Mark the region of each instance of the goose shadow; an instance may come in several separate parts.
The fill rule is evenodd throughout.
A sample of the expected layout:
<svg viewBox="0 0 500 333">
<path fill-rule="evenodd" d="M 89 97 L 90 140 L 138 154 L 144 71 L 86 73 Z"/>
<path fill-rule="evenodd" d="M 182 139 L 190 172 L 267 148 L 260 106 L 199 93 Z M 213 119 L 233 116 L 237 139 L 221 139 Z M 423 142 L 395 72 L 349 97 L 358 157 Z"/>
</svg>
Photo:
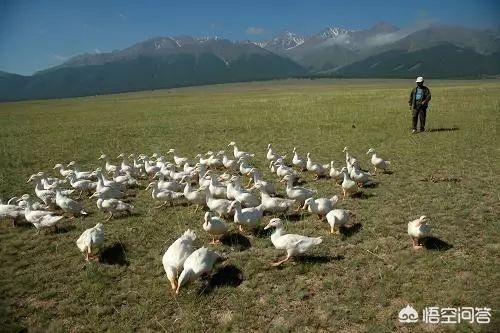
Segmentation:
<svg viewBox="0 0 500 333">
<path fill-rule="evenodd" d="M 237 232 L 232 232 L 234 233 L 227 234 L 223 236 L 220 240 L 223 245 L 229 246 L 237 250 L 238 251 L 244 251 L 250 248 L 251 247 L 251 243 L 249 239 L 245 236 Z"/>
<path fill-rule="evenodd" d="M 423 247 L 428 250 L 441 251 L 446 251 L 452 248 L 454 246 L 442 240 L 436 237 L 435 237 L 429 236 L 431 237 L 426 237 L 421 240 Z"/>
<path fill-rule="evenodd" d="M 457 127 L 447 127 L 449 128 L 443 127 L 439 127 L 441 128 L 432 128 L 427 131 L 430 132 L 439 132 L 456 131 L 460 129 Z"/>
<path fill-rule="evenodd" d="M 214 288 L 227 286 L 228 287 L 237 287 L 243 282 L 244 278 L 242 271 L 237 267 L 231 264 L 229 265 L 221 266 L 216 269 L 210 277 L 206 278 L 206 282 L 203 285 L 198 292 L 198 294 L 208 294 L 212 292 Z"/>
<path fill-rule="evenodd" d="M 331 256 L 317 255 L 303 255 L 296 257 L 294 260 L 300 263 L 307 264 L 321 264 L 328 263 L 334 261 L 339 261 L 344 259 L 346 258 L 342 255 Z"/>
<path fill-rule="evenodd" d="M 379 186 L 379 182 L 375 181 L 370 181 L 370 182 L 363 184 L 363 188 L 377 188 Z"/>
<path fill-rule="evenodd" d="M 362 224 L 358 222 L 355 223 L 350 226 L 351 227 L 341 226 L 339 227 L 339 231 L 342 236 L 342 238 L 347 238 L 352 236 L 355 234 L 360 232 L 363 228 Z"/>
<path fill-rule="evenodd" d="M 295 211 L 294 212 L 284 215 L 285 220 L 291 222 L 297 222 L 303 220 L 305 216 L 305 211 L 298 211 L 300 212 Z"/>
<path fill-rule="evenodd" d="M 254 236 L 258 238 L 269 238 L 274 231 L 272 228 L 266 230 L 265 231 L 264 226 L 260 226 L 253 230 L 253 232 Z"/>
<path fill-rule="evenodd" d="M 131 213 L 123 214 L 122 214 L 114 216 L 113 217 L 111 220 L 119 220 L 126 219 L 130 217 L 133 217 L 140 216 L 140 214 L 136 212 Z"/>
<path fill-rule="evenodd" d="M 368 193 L 364 191 L 359 191 L 356 193 L 351 195 L 352 198 L 361 199 L 363 200 L 368 199 L 374 196 L 376 196 L 372 193 Z"/>
<path fill-rule="evenodd" d="M 64 234 L 69 232 L 75 229 L 76 229 L 75 225 L 65 225 L 63 226 L 56 226 L 55 233 L 56 234 Z"/>
<path fill-rule="evenodd" d="M 112 245 L 104 248 L 100 254 L 100 262 L 110 265 L 128 266 L 129 264 L 126 254 L 126 248 L 124 243 L 117 242 Z"/>
</svg>

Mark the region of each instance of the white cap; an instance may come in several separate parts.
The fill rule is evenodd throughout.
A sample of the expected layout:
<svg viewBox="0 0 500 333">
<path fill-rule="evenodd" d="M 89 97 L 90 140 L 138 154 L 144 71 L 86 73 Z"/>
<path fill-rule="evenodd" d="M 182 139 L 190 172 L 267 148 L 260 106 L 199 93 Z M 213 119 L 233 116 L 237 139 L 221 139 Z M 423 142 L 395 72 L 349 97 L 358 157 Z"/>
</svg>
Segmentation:
<svg viewBox="0 0 500 333">
<path fill-rule="evenodd" d="M 422 82 L 424 81 L 423 77 L 419 76 L 420 77 L 417 77 L 416 81 L 417 83 Z"/>
</svg>

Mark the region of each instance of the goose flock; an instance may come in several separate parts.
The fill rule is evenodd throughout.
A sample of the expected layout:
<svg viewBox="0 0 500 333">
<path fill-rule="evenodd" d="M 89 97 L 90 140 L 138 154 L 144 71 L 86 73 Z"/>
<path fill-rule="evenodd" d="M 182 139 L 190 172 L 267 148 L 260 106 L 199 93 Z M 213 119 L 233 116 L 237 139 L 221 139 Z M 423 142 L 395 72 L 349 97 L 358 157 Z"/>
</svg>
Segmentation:
<svg viewBox="0 0 500 333">
<path fill-rule="evenodd" d="M 116 158 L 120 163 L 114 164 L 108 155 L 101 154 L 97 161 L 102 164 L 94 170 L 83 170 L 75 160 L 66 164 L 58 163 L 53 167 L 58 177 L 52 177 L 42 171 L 30 176 L 27 181 L 35 184 L 34 195 L 24 194 L 20 197 L 13 197 L 4 205 L 0 200 L 0 219 L 11 220 L 14 226 L 21 221 L 33 224 L 37 230 L 56 228 L 66 218 L 72 219 L 76 216 L 87 216 L 88 212 L 80 200 L 84 194 L 96 201 L 97 209 L 109 215 L 107 221 L 120 214 L 132 214 L 134 210 L 130 193 L 146 183 L 145 191 L 151 191 L 151 197 L 159 209 L 166 205 L 173 206 L 182 199 L 195 207 L 195 212 L 205 208 L 204 220 L 199 222 L 203 229 L 212 239 L 211 244 L 217 244 L 230 230 L 233 223 L 239 232 L 251 232 L 259 227 L 264 215 L 271 215 L 271 219 L 263 229 L 274 229 L 270 239 L 276 249 L 286 251 L 286 257 L 271 264 L 277 266 L 323 243 L 321 237 L 285 233 L 284 225 L 287 215 L 299 211 L 316 215 L 321 220 L 327 219 L 331 234 L 337 234 L 341 228 L 350 226 L 355 215 L 352 211 L 336 207 L 340 200 L 346 200 L 374 182 L 373 178 L 377 173 L 389 171 L 390 162 L 379 157 L 372 147 L 367 152 L 374 169 L 372 173 L 363 169 L 359 160 L 344 147 L 345 165 L 336 167 L 335 160 L 325 164 L 313 159 L 312 153 L 307 153 L 305 159 L 294 146 L 290 163 L 269 144 L 265 155 L 271 174 L 276 175 L 276 179 L 263 179 L 263 172 L 254 166 L 253 161 L 257 154 L 240 150 L 234 141 L 227 145 L 233 149 L 232 155 L 222 150 L 199 154 L 193 159 L 179 155 L 175 149 L 169 149 L 166 156 L 156 153 L 150 156 L 120 153 Z M 205 274 L 209 274 L 222 256 L 216 252 L 205 247 L 195 248 L 196 233 L 189 229 L 169 246 L 163 257 L 162 263 L 173 290 L 178 294 L 181 287 Z M 105 224 L 100 223 L 84 231 L 75 243 L 87 260 L 99 260 L 99 251 L 104 245 Z M 323 178 L 332 180 L 332 189 L 339 185 L 343 193 L 319 198 L 317 190 L 297 184 L 304 173 L 311 173 L 315 180 Z M 420 239 L 430 235 L 430 227 L 427 223 L 428 219 L 423 216 L 407 225 L 415 249 L 421 248 Z M 285 196 L 277 196 L 278 183 L 283 183 Z"/>
</svg>

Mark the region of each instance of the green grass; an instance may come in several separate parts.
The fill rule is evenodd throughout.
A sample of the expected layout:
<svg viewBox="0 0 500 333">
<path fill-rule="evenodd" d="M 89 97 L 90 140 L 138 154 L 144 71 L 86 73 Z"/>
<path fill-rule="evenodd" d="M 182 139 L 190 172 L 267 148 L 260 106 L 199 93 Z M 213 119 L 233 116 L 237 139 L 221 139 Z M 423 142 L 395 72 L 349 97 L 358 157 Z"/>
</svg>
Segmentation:
<svg viewBox="0 0 500 333">
<path fill-rule="evenodd" d="M 85 200 L 86 207 L 94 213 L 88 218 L 64 222 L 69 232 L 36 234 L 33 228 L 21 226 L 14 228 L 7 222 L 0 224 L 0 322 L 4 332 L 26 328 L 30 331 L 251 331 L 422 332 L 463 332 L 496 331 L 500 328 L 499 235 L 500 199 L 498 189 L 500 178 L 498 127 L 500 107 L 500 81 L 429 81 L 433 99 L 428 114 L 428 129 L 459 128 L 453 131 L 434 131 L 411 136 L 407 98 L 413 82 L 398 80 L 289 80 L 190 88 L 71 99 L 0 104 L 0 198 L 34 192 L 31 184 L 25 184 L 30 173 L 51 170 L 56 163 L 76 160 L 86 167 L 95 169 L 101 151 L 115 157 L 121 152 L 164 153 L 171 147 L 188 156 L 225 147 L 229 141 L 236 141 L 241 149 L 257 152 L 256 165 L 271 177 L 264 163 L 266 145 L 271 141 L 277 151 L 289 154 L 296 145 L 302 155 L 310 151 L 321 162 L 344 161 L 344 145 L 368 167 L 367 149 L 372 147 L 392 162 L 394 173 L 377 176 L 378 187 L 364 190 L 366 199 L 349 199 L 338 206 L 354 210 L 363 229 L 349 236 L 331 236 L 326 223 L 306 214 L 302 220 L 287 222 L 287 232 L 323 237 L 325 241 L 311 252 L 312 258 L 275 268 L 268 264 L 285 254 L 274 249 L 268 236 L 250 236 L 251 247 L 243 251 L 238 245 L 215 247 L 229 258 L 218 267 L 227 267 L 228 281 L 239 276 L 243 281 L 237 285 L 194 282 L 174 297 L 160 261 L 165 249 L 188 227 L 197 231 L 199 246 L 210 240 L 201 228 L 203 213 L 181 206 L 156 210 L 149 194 L 141 189 L 134 200 L 137 215 L 105 222 L 106 245 L 123 244 L 128 265 L 86 264 L 74 243 L 82 231 L 105 219 L 91 200 Z M 398 311 L 409 303 L 420 311 L 426 306 L 487 306 L 494 309 L 491 325 L 402 325 L 397 322 Z M 454 247 L 446 251 L 414 251 L 406 232 L 407 222 L 423 214 L 429 215 L 436 236 Z M 317 188 L 321 197 L 340 193 L 341 189 L 328 180 L 315 181 L 307 174 L 307 186 Z M 432 177 L 436 179 L 457 178 L 459 182 L 422 181 Z"/>
</svg>

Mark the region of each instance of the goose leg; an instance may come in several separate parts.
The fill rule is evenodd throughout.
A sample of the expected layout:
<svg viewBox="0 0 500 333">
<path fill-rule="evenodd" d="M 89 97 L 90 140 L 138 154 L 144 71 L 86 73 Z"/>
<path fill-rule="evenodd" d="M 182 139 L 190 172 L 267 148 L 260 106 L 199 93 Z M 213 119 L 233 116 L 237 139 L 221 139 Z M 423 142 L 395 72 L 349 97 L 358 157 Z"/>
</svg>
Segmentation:
<svg viewBox="0 0 500 333">
<path fill-rule="evenodd" d="M 271 265 L 275 267 L 280 265 L 285 262 L 291 259 L 290 255 L 289 257 L 288 255 L 286 258 L 277 262 L 272 263 Z"/>
<path fill-rule="evenodd" d="M 108 218 L 107 217 L 106 221 L 109 221 L 113 216 L 112 212 L 110 212 L 110 214 Z"/>
<path fill-rule="evenodd" d="M 196 207 L 194 213 L 196 213 L 198 211 L 199 207 L 199 205 L 196 205 Z"/>
<path fill-rule="evenodd" d="M 157 209 L 158 209 L 163 207 L 168 203 L 166 202 L 154 208 Z"/>
<path fill-rule="evenodd" d="M 319 214 L 317 214 L 317 216 L 318 220 L 322 220 L 323 217 Z"/>
<path fill-rule="evenodd" d="M 172 290 L 176 291 L 175 290 L 177 289 L 176 282 L 174 279 L 172 282 L 171 280 L 171 286 Z"/>
</svg>

